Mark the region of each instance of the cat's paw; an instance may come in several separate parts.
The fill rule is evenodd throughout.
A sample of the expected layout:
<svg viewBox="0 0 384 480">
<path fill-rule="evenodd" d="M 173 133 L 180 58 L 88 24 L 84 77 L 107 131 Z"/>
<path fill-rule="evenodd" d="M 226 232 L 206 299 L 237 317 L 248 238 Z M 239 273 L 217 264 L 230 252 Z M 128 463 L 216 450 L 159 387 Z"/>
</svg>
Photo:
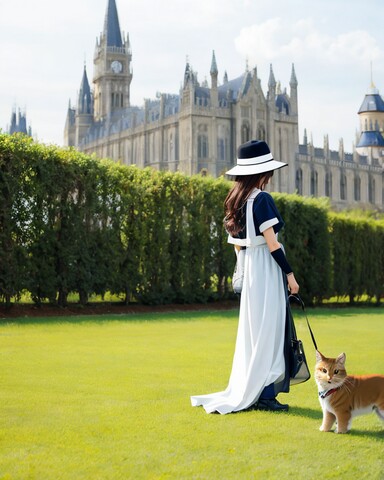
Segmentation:
<svg viewBox="0 0 384 480">
<path fill-rule="evenodd" d="M 323 426 L 320 426 L 319 430 L 322 432 L 330 432 L 331 430 L 330 428 L 326 428 L 322 425 Z"/>
<path fill-rule="evenodd" d="M 350 431 L 346 430 L 341 430 L 337 429 L 336 431 L 335 429 L 335 433 L 340 434 L 346 434 Z"/>
</svg>

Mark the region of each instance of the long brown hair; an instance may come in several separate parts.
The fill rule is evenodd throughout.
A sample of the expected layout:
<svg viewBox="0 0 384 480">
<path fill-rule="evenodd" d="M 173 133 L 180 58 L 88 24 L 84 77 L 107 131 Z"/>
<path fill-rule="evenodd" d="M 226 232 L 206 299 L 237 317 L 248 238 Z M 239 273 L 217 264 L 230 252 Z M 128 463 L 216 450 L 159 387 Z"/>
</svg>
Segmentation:
<svg viewBox="0 0 384 480">
<path fill-rule="evenodd" d="M 273 175 L 273 171 L 258 174 L 238 176 L 235 178 L 235 182 L 228 194 L 224 202 L 225 212 L 224 225 L 228 233 L 235 236 L 241 229 L 241 224 L 240 222 L 242 214 L 242 208 L 252 191 L 256 188 L 263 190 L 267 184 L 269 180 Z"/>
</svg>

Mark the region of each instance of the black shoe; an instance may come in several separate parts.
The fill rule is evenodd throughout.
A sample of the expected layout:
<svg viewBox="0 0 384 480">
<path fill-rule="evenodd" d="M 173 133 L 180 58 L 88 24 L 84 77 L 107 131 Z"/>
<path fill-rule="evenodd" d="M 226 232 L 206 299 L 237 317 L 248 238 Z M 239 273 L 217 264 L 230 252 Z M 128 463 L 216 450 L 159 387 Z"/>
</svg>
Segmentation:
<svg viewBox="0 0 384 480">
<path fill-rule="evenodd" d="M 286 404 L 282 404 L 275 398 L 273 399 L 259 399 L 259 400 L 255 406 L 255 410 L 270 411 L 288 411 L 290 407 Z"/>
</svg>

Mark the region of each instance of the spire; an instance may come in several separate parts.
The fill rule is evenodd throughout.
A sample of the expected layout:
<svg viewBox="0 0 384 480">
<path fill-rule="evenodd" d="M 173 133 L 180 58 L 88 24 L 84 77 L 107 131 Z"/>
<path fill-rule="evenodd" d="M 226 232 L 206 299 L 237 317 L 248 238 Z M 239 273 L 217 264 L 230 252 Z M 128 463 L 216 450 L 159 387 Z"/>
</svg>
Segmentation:
<svg viewBox="0 0 384 480">
<path fill-rule="evenodd" d="M 295 72 L 294 64 L 292 64 L 292 69 L 291 73 L 290 84 L 291 88 L 294 87 L 296 87 L 298 85 L 297 78 Z"/>
<path fill-rule="evenodd" d="M 276 84 L 276 82 L 273 71 L 272 66 L 272 64 L 270 64 L 270 73 L 269 77 L 268 86 L 271 88 L 275 88 Z"/>
<path fill-rule="evenodd" d="M 86 70 L 86 65 L 84 65 L 83 77 L 81 82 L 78 100 L 78 114 L 92 114 L 92 105 L 91 92 Z"/>
<path fill-rule="evenodd" d="M 215 56 L 215 52 L 213 49 L 212 57 L 210 73 L 212 75 L 216 75 L 218 74 L 218 70 Z"/>
<path fill-rule="evenodd" d="M 105 17 L 104 28 L 104 35 L 107 42 L 107 46 L 119 47 L 120 49 L 123 45 L 117 10 L 116 4 L 115 0 L 108 0 L 108 3 Z"/>
<path fill-rule="evenodd" d="M 223 79 L 223 83 L 225 84 L 228 83 L 228 76 L 227 71 L 225 71 Z"/>
<path fill-rule="evenodd" d="M 272 67 L 272 64 L 270 64 L 270 73 L 268 83 L 268 93 L 267 95 L 269 103 L 275 105 L 276 89 L 276 82 Z"/>
</svg>

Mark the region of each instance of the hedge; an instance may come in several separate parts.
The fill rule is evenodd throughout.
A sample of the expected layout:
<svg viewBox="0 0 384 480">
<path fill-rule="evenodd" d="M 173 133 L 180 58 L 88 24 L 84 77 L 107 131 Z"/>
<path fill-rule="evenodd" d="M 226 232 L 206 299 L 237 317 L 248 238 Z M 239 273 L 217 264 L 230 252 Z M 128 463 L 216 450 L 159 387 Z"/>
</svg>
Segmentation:
<svg viewBox="0 0 384 480">
<path fill-rule="evenodd" d="M 333 293 L 338 296 L 349 296 L 350 302 L 354 302 L 355 298 L 365 294 L 378 300 L 383 295 L 384 275 L 384 222 L 366 218 L 356 218 L 341 214 L 329 213 L 329 220 L 333 270 Z"/>
<path fill-rule="evenodd" d="M 235 258 L 222 225 L 224 213 L 223 202 L 231 183 L 222 178 L 218 179 L 123 166 L 107 160 L 99 160 L 75 150 L 43 145 L 21 135 L 0 134 L 0 297 L 7 305 L 28 291 L 36 305 L 46 301 L 65 306 L 70 293 L 77 293 L 82 304 L 86 304 L 91 295 L 109 292 L 120 296 L 125 303 L 133 301 L 150 304 L 200 302 L 230 298 L 232 294 L 230 284 Z M 351 220 L 342 215 L 330 214 L 327 203 L 294 195 L 274 194 L 277 205 L 287 223 L 281 237 L 301 287 L 305 302 L 314 302 L 334 294 L 355 296 L 365 294 L 379 298 L 383 292 L 383 223 L 371 219 Z"/>
</svg>

